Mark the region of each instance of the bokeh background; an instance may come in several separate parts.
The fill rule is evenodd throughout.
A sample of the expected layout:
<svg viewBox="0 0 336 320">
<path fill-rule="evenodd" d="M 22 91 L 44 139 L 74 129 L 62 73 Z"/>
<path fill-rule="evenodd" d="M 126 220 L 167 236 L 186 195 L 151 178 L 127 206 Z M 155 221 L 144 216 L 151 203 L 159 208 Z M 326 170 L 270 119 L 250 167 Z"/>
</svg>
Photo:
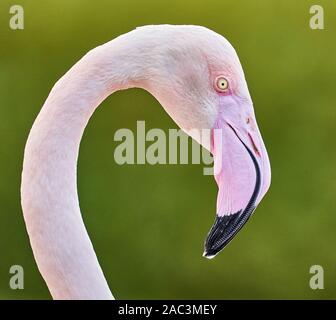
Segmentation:
<svg viewBox="0 0 336 320">
<path fill-rule="evenodd" d="M 203 25 L 227 37 L 237 50 L 244 68 L 261 130 L 270 156 L 273 176 L 271 189 L 246 227 L 216 259 L 210 261 L 202 258 L 203 242 L 214 218 L 217 187 L 212 177 L 202 175 L 202 165 L 117 165 L 114 160 L 114 132 L 120 128 L 136 129 L 136 120 L 146 120 L 146 128 L 177 128 L 150 93 L 137 89 L 118 92 L 109 97 L 95 113 L 84 134 L 79 157 L 79 194 L 84 219 L 106 277 L 116 297 L 134 299 L 184 298 L 197 299 L 262 299 L 267 298 L 336 299 L 336 207 L 335 202 L 336 180 L 336 104 L 335 76 L 336 66 L 336 1 L 278 1 L 222 0 L 218 1 L 96 0 L 37 0 L 33 1 L 1 0 L 0 5 L 0 299 L 51 299 L 50 295 L 34 261 L 22 215 L 19 190 L 24 146 L 30 128 L 54 83 L 88 50 L 140 25 L 169 23 Z M 25 8 L 25 30 L 15 32 L 9 28 L 9 6 L 19 4 Z M 325 12 L 325 30 L 310 30 L 309 25 L 309 9 L 312 4 L 321 4 Z M 9 287 L 9 267 L 15 264 L 23 265 L 25 272 L 25 289 L 13 291 Z M 316 264 L 323 266 L 325 273 L 325 289 L 313 291 L 309 286 L 309 267 Z"/>
</svg>

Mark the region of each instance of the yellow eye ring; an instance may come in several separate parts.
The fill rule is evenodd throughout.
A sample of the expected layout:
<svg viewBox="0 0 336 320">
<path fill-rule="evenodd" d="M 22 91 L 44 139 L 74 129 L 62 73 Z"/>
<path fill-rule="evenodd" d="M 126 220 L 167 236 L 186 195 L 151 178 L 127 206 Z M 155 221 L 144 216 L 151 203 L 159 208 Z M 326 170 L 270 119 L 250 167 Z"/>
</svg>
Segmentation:
<svg viewBox="0 0 336 320">
<path fill-rule="evenodd" d="M 227 92 L 229 88 L 229 83 L 227 79 L 223 76 L 218 76 L 215 81 L 215 86 L 217 91 L 222 92 Z"/>
</svg>

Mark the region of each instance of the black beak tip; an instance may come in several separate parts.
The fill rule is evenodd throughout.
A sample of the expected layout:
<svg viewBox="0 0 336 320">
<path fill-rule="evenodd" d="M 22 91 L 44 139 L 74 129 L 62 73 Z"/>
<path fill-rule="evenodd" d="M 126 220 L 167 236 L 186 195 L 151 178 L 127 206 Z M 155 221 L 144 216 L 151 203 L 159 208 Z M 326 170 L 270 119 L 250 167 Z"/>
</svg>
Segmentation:
<svg viewBox="0 0 336 320">
<path fill-rule="evenodd" d="M 210 259 L 214 258 L 220 251 L 226 247 L 228 243 L 232 240 L 237 233 L 247 221 L 252 213 L 254 208 L 251 208 L 251 210 L 245 210 L 243 213 L 242 210 L 230 215 L 218 216 L 217 214 L 215 221 L 211 229 L 208 234 L 207 238 L 205 242 L 205 247 L 203 257 Z"/>
<path fill-rule="evenodd" d="M 210 251 L 209 252 L 205 250 L 203 254 L 203 258 L 204 257 L 208 259 L 212 259 L 216 256 L 218 252 Z"/>
</svg>

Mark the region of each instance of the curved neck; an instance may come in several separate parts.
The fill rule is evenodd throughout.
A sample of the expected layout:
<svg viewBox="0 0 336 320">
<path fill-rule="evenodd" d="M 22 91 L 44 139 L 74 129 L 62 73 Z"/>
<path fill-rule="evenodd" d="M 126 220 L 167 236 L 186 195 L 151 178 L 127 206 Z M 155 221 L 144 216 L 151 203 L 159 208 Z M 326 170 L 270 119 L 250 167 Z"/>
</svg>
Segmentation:
<svg viewBox="0 0 336 320">
<path fill-rule="evenodd" d="M 91 51 L 85 56 L 59 80 L 52 90 L 33 126 L 29 136 L 25 150 L 21 191 L 24 216 L 30 240 L 38 267 L 54 299 L 109 299 L 113 298 L 99 264 L 81 216 L 77 193 L 76 176 L 77 161 L 80 142 L 85 127 L 96 107 L 110 94 L 117 90 L 126 88 L 141 83 L 141 79 L 144 75 L 143 65 L 136 63 L 129 51 L 124 37 L 120 37 Z M 133 72 L 130 78 L 128 70 Z"/>
</svg>

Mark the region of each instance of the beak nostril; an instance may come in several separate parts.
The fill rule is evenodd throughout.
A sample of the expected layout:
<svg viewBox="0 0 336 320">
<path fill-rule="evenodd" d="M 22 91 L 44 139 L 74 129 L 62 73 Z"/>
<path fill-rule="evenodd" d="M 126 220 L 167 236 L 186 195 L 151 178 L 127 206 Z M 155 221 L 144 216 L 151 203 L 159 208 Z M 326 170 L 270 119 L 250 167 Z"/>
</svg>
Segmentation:
<svg viewBox="0 0 336 320">
<path fill-rule="evenodd" d="M 250 122 L 250 118 L 247 118 L 246 120 L 246 124 L 249 124 Z"/>
<path fill-rule="evenodd" d="M 254 150 L 256 154 L 260 157 L 261 157 L 261 155 L 258 148 L 257 147 L 251 135 L 250 134 L 249 132 L 248 135 Z"/>
</svg>

